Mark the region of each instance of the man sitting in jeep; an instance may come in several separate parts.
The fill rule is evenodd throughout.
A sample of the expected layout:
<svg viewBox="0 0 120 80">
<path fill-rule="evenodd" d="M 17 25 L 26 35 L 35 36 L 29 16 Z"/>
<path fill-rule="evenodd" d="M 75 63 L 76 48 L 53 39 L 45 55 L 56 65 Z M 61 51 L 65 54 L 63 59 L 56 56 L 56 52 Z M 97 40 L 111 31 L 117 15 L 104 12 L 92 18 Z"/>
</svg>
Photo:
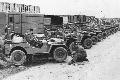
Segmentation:
<svg viewBox="0 0 120 80">
<path fill-rule="evenodd" d="M 30 29 L 25 35 L 26 41 L 32 46 L 40 48 L 43 46 L 43 43 L 36 38 L 34 34 L 33 36 L 33 29 Z"/>
</svg>

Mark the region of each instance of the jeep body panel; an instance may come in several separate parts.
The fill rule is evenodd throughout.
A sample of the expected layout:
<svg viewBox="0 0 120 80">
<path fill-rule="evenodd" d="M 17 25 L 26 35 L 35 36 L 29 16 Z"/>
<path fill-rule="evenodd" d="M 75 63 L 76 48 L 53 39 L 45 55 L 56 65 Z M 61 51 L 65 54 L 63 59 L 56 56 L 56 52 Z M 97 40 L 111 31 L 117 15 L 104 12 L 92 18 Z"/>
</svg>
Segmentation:
<svg viewBox="0 0 120 80">
<path fill-rule="evenodd" d="M 66 45 L 64 44 L 52 42 L 47 42 L 42 44 L 44 45 L 40 48 L 37 48 L 33 46 L 32 47 L 29 43 L 25 42 L 21 42 L 23 43 L 15 43 L 5 44 L 5 54 L 10 54 L 13 49 L 16 49 L 23 48 L 26 52 L 28 54 L 33 54 L 34 55 L 36 53 L 50 53 L 52 49 L 53 51 L 54 49 L 53 48 L 59 47 L 63 47 L 67 49 Z M 19 47 L 20 48 L 18 48 L 18 47 Z"/>
<path fill-rule="evenodd" d="M 10 53 L 13 48 L 20 47 L 26 50 L 27 54 L 33 54 L 34 52 L 32 47 L 27 43 L 23 43 L 25 42 L 21 43 L 17 43 L 5 44 L 5 54 L 10 54 Z"/>
</svg>

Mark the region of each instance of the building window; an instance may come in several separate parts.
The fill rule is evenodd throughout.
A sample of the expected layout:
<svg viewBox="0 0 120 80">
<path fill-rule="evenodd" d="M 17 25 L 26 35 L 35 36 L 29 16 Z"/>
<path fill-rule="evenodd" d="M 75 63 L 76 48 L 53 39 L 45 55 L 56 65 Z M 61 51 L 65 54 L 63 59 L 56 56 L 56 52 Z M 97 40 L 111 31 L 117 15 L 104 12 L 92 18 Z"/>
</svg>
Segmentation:
<svg viewBox="0 0 120 80">
<path fill-rule="evenodd" d="M 13 17 L 9 17 L 9 22 L 13 22 Z"/>
</svg>

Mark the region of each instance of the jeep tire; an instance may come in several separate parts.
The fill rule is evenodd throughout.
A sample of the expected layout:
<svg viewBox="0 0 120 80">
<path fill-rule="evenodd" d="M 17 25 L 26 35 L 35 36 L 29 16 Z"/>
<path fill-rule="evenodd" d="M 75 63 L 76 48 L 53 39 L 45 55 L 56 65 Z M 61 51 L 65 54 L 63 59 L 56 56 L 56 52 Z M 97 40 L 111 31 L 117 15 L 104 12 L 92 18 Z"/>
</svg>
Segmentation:
<svg viewBox="0 0 120 80">
<path fill-rule="evenodd" d="M 53 55 L 54 60 L 56 60 L 58 62 L 64 62 L 62 61 L 66 60 L 68 54 L 66 49 L 62 47 L 58 47 L 54 50 Z"/>
<path fill-rule="evenodd" d="M 93 41 L 93 45 L 95 45 L 98 41 L 98 37 L 96 36 L 92 36 L 91 39 Z"/>
<path fill-rule="evenodd" d="M 84 40 L 83 43 L 83 47 L 86 49 L 90 49 L 91 48 L 93 43 L 91 39 L 89 38 L 88 38 Z"/>
<path fill-rule="evenodd" d="M 10 61 L 15 65 L 23 65 L 26 61 L 26 57 L 25 52 L 24 52 L 21 50 L 15 50 L 11 53 L 10 57 Z"/>
<path fill-rule="evenodd" d="M 98 37 L 98 41 L 101 41 L 102 39 L 102 33 L 100 33 L 96 36 Z"/>
</svg>

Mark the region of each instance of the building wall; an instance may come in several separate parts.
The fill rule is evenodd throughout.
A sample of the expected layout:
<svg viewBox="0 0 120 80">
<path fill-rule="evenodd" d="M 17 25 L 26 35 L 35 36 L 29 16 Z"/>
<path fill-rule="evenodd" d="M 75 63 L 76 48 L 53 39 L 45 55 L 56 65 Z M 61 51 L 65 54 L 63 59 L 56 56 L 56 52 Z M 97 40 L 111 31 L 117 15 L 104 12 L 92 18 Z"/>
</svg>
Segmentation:
<svg viewBox="0 0 120 80">
<path fill-rule="evenodd" d="M 10 3 L 4 2 L 0 2 L 0 12 L 4 12 L 8 13 L 11 12 L 15 12 L 28 13 L 38 13 L 36 14 L 40 13 L 40 7 L 38 6 L 28 5 L 22 4 Z"/>
<path fill-rule="evenodd" d="M 5 30 L 5 26 L 8 25 L 10 26 L 11 30 L 13 30 L 17 33 L 21 33 L 22 30 L 22 34 L 27 33 L 25 32 L 31 28 L 34 30 L 34 33 L 43 33 L 44 31 L 44 18 L 43 14 L 28 14 L 14 13 L 8 13 L 0 12 L 0 31 L 3 35 L 5 33 L 4 30 Z"/>
</svg>

